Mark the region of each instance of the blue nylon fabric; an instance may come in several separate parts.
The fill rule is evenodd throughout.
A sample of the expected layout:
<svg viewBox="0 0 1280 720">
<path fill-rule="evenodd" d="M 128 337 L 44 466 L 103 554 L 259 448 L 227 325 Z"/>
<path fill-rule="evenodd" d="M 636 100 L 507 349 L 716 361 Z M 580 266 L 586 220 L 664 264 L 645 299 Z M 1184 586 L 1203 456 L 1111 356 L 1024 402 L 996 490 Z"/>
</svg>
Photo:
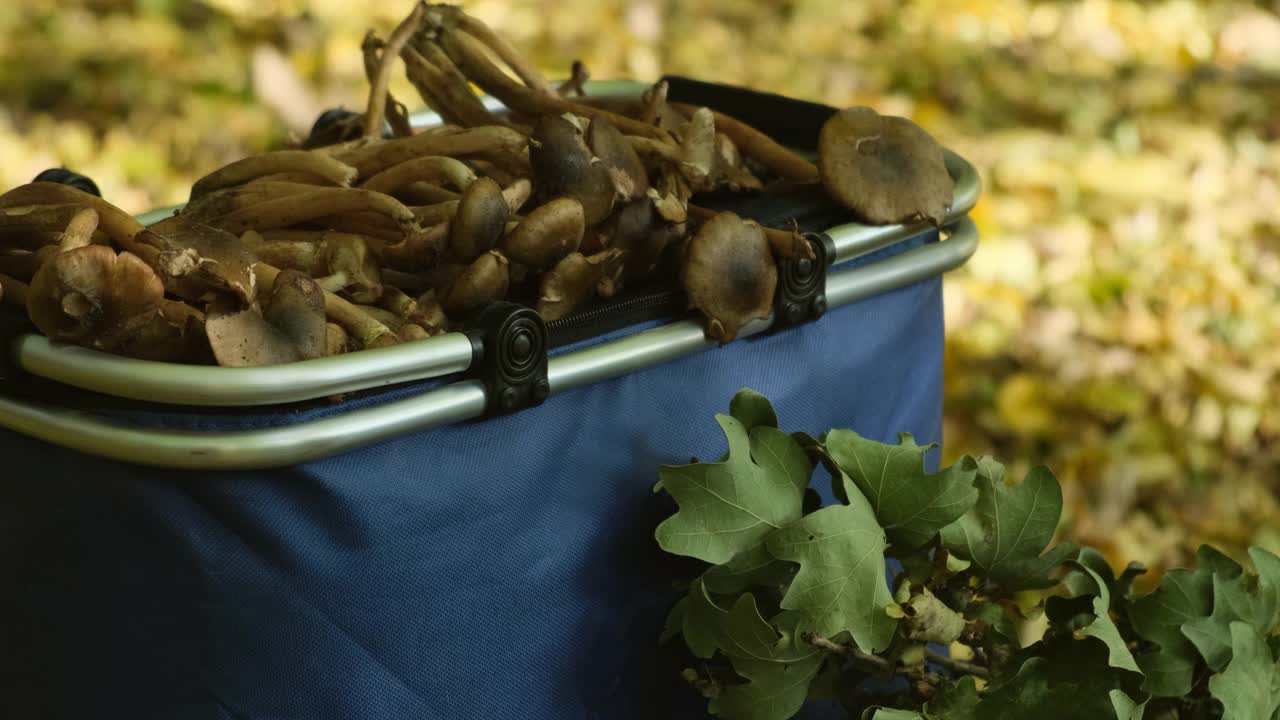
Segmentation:
<svg viewBox="0 0 1280 720">
<path fill-rule="evenodd" d="M 773 399 L 784 429 L 814 433 L 841 426 L 887 442 L 907 430 L 922 443 L 941 440 L 942 282 L 933 279 L 831 311 L 816 324 L 746 341 L 563 394 L 518 415 L 432 430 L 294 468 L 248 472 L 167 471 L 99 460 L 0 430 L 0 580 L 0 649 L 19 664 L 0 675 L 0 696 L 20 717 L 233 719 L 334 718 L 698 718 L 706 704 L 687 689 L 655 643 L 673 596 L 672 565 L 652 540 L 653 527 L 674 509 L 651 491 L 658 465 L 719 456 L 726 444 L 713 419 L 740 387 L 753 387 Z M 232 429 L 263 424 L 261 418 L 220 415 L 157 422 Z M 816 704 L 802 716 L 811 720 L 844 716 Z M 830 500 L 825 473 L 815 473 L 815 485 Z"/>
</svg>

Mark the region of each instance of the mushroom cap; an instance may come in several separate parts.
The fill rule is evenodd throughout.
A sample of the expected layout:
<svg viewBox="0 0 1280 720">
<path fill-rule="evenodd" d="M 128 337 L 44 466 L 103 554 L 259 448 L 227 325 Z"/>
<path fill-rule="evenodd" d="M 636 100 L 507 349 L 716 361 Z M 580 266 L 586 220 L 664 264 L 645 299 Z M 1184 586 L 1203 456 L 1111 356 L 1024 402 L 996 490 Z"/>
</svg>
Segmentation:
<svg viewBox="0 0 1280 720">
<path fill-rule="evenodd" d="M 607 217 L 614 203 L 615 189 L 606 164 L 593 155 L 578 128 L 568 120 L 558 115 L 543 115 L 534 126 L 531 134 L 530 161 L 539 202 L 545 202 L 558 197 L 572 197 L 582 204 L 587 226 L 595 225 Z"/>
<path fill-rule="evenodd" d="M 722 344 L 733 340 L 744 326 L 752 320 L 768 317 L 772 308 L 778 275 L 770 244 L 761 227 L 753 222 L 745 221 L 734 213 L 724 212 L 718 214 L 704 224 L 690 241 L 686 250 L 682 278 L 691 306 L 700 310 L 707 318 L 707 334 Z"/>
<path fill-rule="evenodd" d="M 644 196 L 649 186 L 648 174 L 638 154 L 622 133 L 605 116 L 599 115 L 591 120 L 586 133 L 589 150 L 605 164 L 618 196 L 626 200 L 633 200 Z"/>
<path fill-rule="evenodd" d="M 946 168 L 942 146 L 925 130 L 906 118 L 880 115 L 869 107 L 854 107 L 841 110 L 827 120 L 820 131 L 818 165 L 824 187 L 833 198 L 868 222 L 876 224 L 900 223 L 922 218 L 940 226 L 953 201 L 954 183 Z"/>
<path fill-rule="evenodd" d="M 567 254 L 576 251 L 581 243 L 585 229 L 584 207 L 576 200 L 571 198 L 557 198 L 533 210 L 501 240 L 502 252 L 513 261 L 538 269 L 549 267 Z"/>
<path fill-rule="evenodd" d="M 542 276 L 540 292 L 536 310 L 543 319 L 548 322 L 565 317 L 592 296 L 601 280 L 610 273 L 623 254 L 619 249 L 609 249 L 588 257 L 576 252 L 571 253 L 561 260 L 553 269 Z"/>
<path fill-rule="evenodd" d="M 235 367 L 259 366 L 285 363 L 320 357 L 326 353 L 328 333 L 326 326 L 324 293 L 311 278 L 295 270 L 284 270 L 278 274 L 271 288 L 261 300 L 261 308 L 254 307 L 239 309 L 227 298 L 221 298 L 211 307 L 206 323 L 206 330 L 211 347 L 219 365 Z"/>
<path fill-rule="evenodd" d="M 126 252 L 118 255 L 111 247 L 92 245 L 59 253 L 43 265 L 33 278 L 27 300 L 29 317 L 39 330 L 48 337 L 109 351 L 119 344 L 120 338 L 129 332 L 130 324 L 138 318 L 154 314 L 164 297 L 164 285 L 154 270 L 138 257 Z"/>
<path fill-rule="evenodd" d="M 374 302 L 381 296 L 383 288 L 380 269 L 375 255 L 371 253 L 364 237 L 357 235 L 337 232 L 327 234 L 320 250 L 322 262 L 327 273 L 334 274 L 343 273 L 346 277 L 346 286 L 344 290 L 351 299 L 358 303 Z"/>
<path fill-rule="evenodd" d="M 508 259 L 497 251 L 489 251 L 479 257 L 460 274 L 450 285 L 443 304 L 445 310 L 450 316 L 459 317 L 480 309 L 489 304 L 505 297 L 509 286 Z"/>
<path fill-rule="evenodd" d="M 494 248 L 503 232 L 509 215 L 509 206 L 500 186 L 491 178 L 483 177 L 472 182 L 463 193 L 449 227 L 449 246 L 451 254 L 461 262 L 470 263 L 484 253 Z"/>
<path fill-rule="evenodd" d="M 192 300 L 203 300 L 211 293 L 230 296 L 242 307 L 251 304 L 257 296 L 256 277 L 252 268 L 257 259 L 240 238 L 226 231 L 206 225 L 180 215 L 163 220 L 138 234 L 138 242 L 159 249 L 156 269 L 168 288 L 181 297 Z"/>
</svg>

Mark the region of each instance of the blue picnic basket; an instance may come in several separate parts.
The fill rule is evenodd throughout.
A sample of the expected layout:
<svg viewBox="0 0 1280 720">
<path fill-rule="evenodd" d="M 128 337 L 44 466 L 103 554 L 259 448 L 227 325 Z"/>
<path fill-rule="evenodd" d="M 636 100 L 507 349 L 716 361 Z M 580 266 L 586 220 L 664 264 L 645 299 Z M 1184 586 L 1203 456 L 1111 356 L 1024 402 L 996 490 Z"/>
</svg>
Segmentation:
<svg viewBox="0 0 1280 720">
<path fill-rule="evenodd" d="M 482 327 L 392 347 L 282 366 L 233 369 L 144 362 L 59 345 L 34 334 L 9 331 L 0 368 L 0 653 L 0 718 L 221 718 L 238 720 L 420 718 L 664 718 L 705 716 L 705 702 L 685 685 L 657 642 L 666 612 L 675 601 L 668 558 L 656 547 L 652 530 L 674 507 L 652 489 L 658 465 L 720 455 L 725 442 L 712 418 L 742 386 L 771 398 L 786 429 L 816 433 L 840 426 L 886 442 L 907 431 L 922 441 L 941 440 L 943 325 L 941 274 L 964 263 L 977 247 L 977 232 L 966 215 L 980 193 L 976 172 L 950 151 L 946 162 L 957 184 L 954 205 L 942 231 L 923 225 L 867 227 L 844 219 L 807 219 L 820 263 L 782 268 L 778 307 L 723 348 L 705 340 L 700 320 L 685 313 L 626 314 L 603 333 L 545 326 L 518 307 Z M 830 107 L 671 77 L 671 96 L 734 113 L 796 148 L 810 145 Z M 592 93 L 639 94 L 635 83 L 595 83 Z M 805 717 L 841 716 L 814 706 Z"/>
</svg>

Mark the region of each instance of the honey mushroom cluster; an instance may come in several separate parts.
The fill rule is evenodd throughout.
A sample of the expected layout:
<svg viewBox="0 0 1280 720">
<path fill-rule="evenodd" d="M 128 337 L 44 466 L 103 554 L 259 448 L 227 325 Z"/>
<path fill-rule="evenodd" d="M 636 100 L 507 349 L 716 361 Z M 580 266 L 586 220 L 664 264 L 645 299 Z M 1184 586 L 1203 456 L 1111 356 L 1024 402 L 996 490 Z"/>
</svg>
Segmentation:
<svg viewBox="0 0 1280 720">
<path fill-rule="evenodd" d="M 704 107 L 668 101 L 665 81 L 630 100 L 586 95 L 587 67 L 574 62 L 570 79 L 555 87 L 505 40 L 457 6 L 419 3 L 384 41 L 370 31 L 361 47 L 371 90 L 366 113 L 326 112 L 302 147 L 264 153 L 231 163 L 194 182 L 187 205 L 149 228 L 95 195 L 61 183 L 33 182 L 0 196 L 0 303 L 23 308 L 39 331 L 54 339 L 131 357 L 232 366 L 275 364 L 391 345 L 448 332 L 490 303 L 505 299 L 530 305 L 548 322 L 563 318 L 594 300 L 653 283 L 682 284 L 691 305 L 705 316 L 708 336 L 725 344 L 748 323 L 771 313 L 779 259 L 814 256 L 810 245 L 796 230 L 773 228 L 692 203 L 698 193 L 721 191 L 760 193 L 800 185 L 827 194 L 867 222 L 943 221 L 953 191 L 939 144 L 909 120 L 881 116 L 869 108 L 850 108 L 834 115 L 821 130 L 816 165 L 744 122 Z M 387 86 L 398 64 L 442 125 L 417 129 Z M 505 112 L 490 112 L 473 86 L 503 102 Z"/>
</svg>

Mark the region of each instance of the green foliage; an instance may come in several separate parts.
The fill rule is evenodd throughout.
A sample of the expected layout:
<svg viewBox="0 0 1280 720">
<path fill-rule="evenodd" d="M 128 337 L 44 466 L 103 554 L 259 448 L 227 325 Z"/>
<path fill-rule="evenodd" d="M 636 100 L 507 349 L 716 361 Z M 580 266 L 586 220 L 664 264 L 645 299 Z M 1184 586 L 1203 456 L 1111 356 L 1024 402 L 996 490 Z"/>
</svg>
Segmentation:
<svg viewBox="0 0 1280 720">
<path fill-rule="evenodd" d="M 846 430 L 832 430 L 821 439 L 783 433 L 769 401 L 746 389 L 733 399 L 730 416 L 716 416 L 730 444 L 723 461 L 662 469 L 660 486 L 673 494 L 681 508 L 655 532 L 664 549 L 709 562 L 670 611 L 663 642 L 680 636 L 691 657 L 683 675 L 709 699 L 708 710 L 717 717 L 780 720 L 794 716 L 809 698 L 839 699 L 864 720 L 931 720 L 1116 718 L 1120 720 L 1179 717 L 1280 720 L 1280 558 L 1256 548 L 1249 553 L 1256 575 L 1206 545 L 1199 551 L 1197 567 L 1173 570 L 1146 596 L 1134 596 L 1132 585 L 1146 569 L 1132 563 L 1118 575 L 1097 550 L 1052 543 L 1062 511 L 1061 489 L 1050 471 L 1034 469 L 1020 485 L 1006 483 L 1004 467 L 990 458 L 967 458 L 937 473 L 924 472 L 924 448 L 904 434 L 895 445 L 878 443 Z M 802 503 L 814 467 L 809 457 L 826 457 L 838 501 L 816 509 Z M 1020 624 L 1037 616 L 1046 621 L 1041 637 L 1024 639 Z M 862 682 L 869 674 L 906 681 L 877 690 Z M 893 580 L 886 574 L 886 556 L 899 560 L 904 570 Z M 938 644 L 952 649 L 954 658 L 933 652 Z"/>
</svg>

